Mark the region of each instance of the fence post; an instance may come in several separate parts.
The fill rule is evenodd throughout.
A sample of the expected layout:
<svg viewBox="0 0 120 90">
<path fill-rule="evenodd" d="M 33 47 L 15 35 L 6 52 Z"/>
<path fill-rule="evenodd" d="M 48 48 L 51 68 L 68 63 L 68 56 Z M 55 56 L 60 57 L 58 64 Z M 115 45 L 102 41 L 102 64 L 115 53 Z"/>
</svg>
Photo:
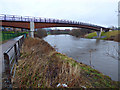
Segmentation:
<svg viewBox="0 0 120 90">
<path fill-rule="evenodd" d="M 22 45 L 22 41 L 23 43 L 22 39 L 23 37 L 19 40 L 20 42 L 20 48 Z"/>
<path fill-rule="evenodd" d="M 20 46 L 21 48 L 21 38 L 19 41 Z"/>
<path fill-rule="evenodd" d="M 22 46 L 23 40 L 23 36 L 20 40 L 20 46 Z"/>
<path fill-rule="evenodd" d="M 18 42 L 18 51 L 20 57 L 20 39 Z"/>
<path fill-rule="evenodd" d="M 6 15 L 4 15 L 4 20 L 6 20 Z"/>
<path fill-rule="evenodd" d="M 4 53 L 4 57 L 5 71 L 5 75 L 3 77 L 3 87 L 2 85 L 3 88 L 7 87 L 8 88 L 12 88 L 11 78 L 10 69 L 9 57 L 7 53 Z"/>
<path fill-rule="evenodd" d="M 17 51 L 17 47 L 15 43 L 14 47 L 15 53 L 15 59 L 17 66 L 18 64 L 18 60 Z"/>
</svg>

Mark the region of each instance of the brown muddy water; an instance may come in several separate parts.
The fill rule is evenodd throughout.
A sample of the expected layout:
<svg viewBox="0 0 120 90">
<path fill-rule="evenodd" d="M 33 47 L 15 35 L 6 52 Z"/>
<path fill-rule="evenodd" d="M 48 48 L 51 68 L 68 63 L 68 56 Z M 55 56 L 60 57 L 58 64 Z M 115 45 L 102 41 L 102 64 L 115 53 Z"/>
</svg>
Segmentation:
<svg viewBox="0 0 120 90">
<path fill-rule="evenodd" d="M 77 61 L 89 65 L 95 69 L 101 72 L 106 75 L 110 76 L 112 79 L 113 80 L 118 81 L 118 77 L 119 75 L 120 77 L 120 72 L 118 76 L 118 66 L 120 65 L 120 60 L 118 58 L 119 54 L 118 56 L 118 42 L 102 40 L 91 39 L 79 38 L 74 37 L 69 35 L 50 35 L 46 37 L 43 39 L 49 43 L 49 44 L 55 48 L 57 49 L 55 50 L 61 53 L 65 54 L 70 57 L 71 57 Z M 119 65 L 118 64 L 119 62 Z"/>
</svg>

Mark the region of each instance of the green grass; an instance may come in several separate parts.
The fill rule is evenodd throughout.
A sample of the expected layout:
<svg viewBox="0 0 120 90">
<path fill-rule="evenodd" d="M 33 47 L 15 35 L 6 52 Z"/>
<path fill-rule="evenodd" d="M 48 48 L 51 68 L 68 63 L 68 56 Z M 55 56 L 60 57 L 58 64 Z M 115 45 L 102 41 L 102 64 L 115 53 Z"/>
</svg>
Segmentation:
<svg viewBox="0 0 120 90">
<path fill-rule="evenodd" d="M 114 36 L 120 33 L 120 31 L 116 30 L 118 31 L 114 31 L 106 32 L 105 34 L 105 31 L 102 35 L 102 36 L 106 36 L 106 38 L 111 38 L 109 37 Z"/>
<path fill-rule="evenodd" d="M 85 37 L 91 39 L 92 37 L 97 36 L 96 32 L 94 32 L 89 34 Z"/>
<path fill-rule="evenodd" d="M 116 36 L 116 35 L 120 34 L 120 31 L 116 30 L 115 31 L 103 32 L 102 31 L 101 36 L 105 36 L 107 37 L 101 39 L 105 40 L 108 39 L 112 36 Z M 91 39 L 95 36 L 97 36 L 96 32 L 94 32 L 89 34 L 84 38 L 87 38 Z"/>
</svg>

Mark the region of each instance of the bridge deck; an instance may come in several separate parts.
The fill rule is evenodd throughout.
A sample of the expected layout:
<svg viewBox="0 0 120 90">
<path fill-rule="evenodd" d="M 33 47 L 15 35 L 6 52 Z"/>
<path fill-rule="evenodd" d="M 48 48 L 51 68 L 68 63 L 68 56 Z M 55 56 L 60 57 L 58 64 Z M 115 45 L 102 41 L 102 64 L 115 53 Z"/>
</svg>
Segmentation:
<svg viewBox="0 0 120 90">
<path fill-rule="evenodd" d="M 102 27 L 103 30 L 108 30 L 108 28 L 100 26 L 94 24 L 86 23 L 75 21 L 68 20 L 52 19 L 48 18 L 34 17 L 26 16 L 28 17 L 23 16 L 25 17 L 13 15 L 2 15 L 1 13 L 0 18 L 1 22 L 2 20 L 2 26 L 11 27 L 21 28 L 30 29 L 30 22 L 34 22 L 35 24 L 35 28 L 41 28 L 56 27 L 72 27 L 83 28 L 95 30 L 99 31 Z"/>
</svg>

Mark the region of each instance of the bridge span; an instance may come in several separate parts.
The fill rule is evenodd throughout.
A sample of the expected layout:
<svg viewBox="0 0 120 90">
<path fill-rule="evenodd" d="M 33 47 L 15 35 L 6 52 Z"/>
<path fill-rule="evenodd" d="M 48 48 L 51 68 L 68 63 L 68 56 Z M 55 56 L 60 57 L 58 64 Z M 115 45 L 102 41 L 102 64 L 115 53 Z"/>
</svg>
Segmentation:
<svg viewBox="0 0 120 90">
<path fill-rule="evenodd" d="M 103 30 L 107 30 L 110 28 L 107 28 L 100 26 L 92 24 L 85 23 L 81 22 L 74 21 L 64 20 L 54 19 L 46 18 L 36 17 L 26 16 L 22 17 L 24 16 L 9 15 L 0 14 L 0 19 L 2 22 L 2 26 L 9 27 L 22 28 L 26 29 L 30 29 L 30 22 L 34 22 L 35 27 L 34 25 L 35 30 L 36 28 L 40 28 L 55 27 L 71 27 L 84 28 L 93 30 L 98 31 L 99 31 L 101 27 Z"/>
<path fill-rule="evenodd" d="M 36 17 L 26 16 L 22 17 L 24 16 L 10 15 L 0 14 L 0 20 L 2 23 L 0 24 L 4 27 L 10 27 L 21 28 L 28 29 L 33 32 L 35 30 L 33 29 L 42 28 L 57 27 L 71 27 L 84 28 L 97 31 L 98 33 L 99 34 L 101 30 L 107 31 L 110 29 L 108 28 L 92 24 L 85 23 L 76 21 L 64 20 L 54 19 L 46 18 Z"/>
</svg>

